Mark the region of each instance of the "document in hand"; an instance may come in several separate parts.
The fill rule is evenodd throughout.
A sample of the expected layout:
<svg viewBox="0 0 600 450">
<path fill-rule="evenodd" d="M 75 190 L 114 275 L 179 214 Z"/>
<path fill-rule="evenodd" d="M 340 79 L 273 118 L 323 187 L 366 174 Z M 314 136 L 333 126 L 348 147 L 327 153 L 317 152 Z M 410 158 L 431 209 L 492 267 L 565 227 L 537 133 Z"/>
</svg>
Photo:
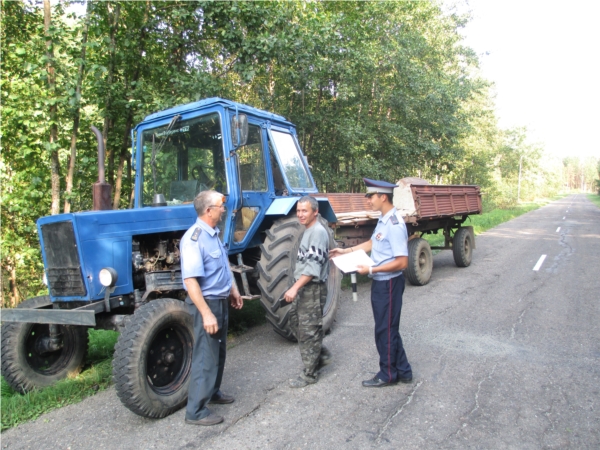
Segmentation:
<svg viewBox="0 0 600 450">
<path fill-rule="evenodd" d="M 372 259 L 368 256 L 364 250 L 358 250 L 332 258 L 332 260 L 335 264 L 342 272 L 346 273 L 357 272 L 357 265 L 372 266 L 375 264 Z"/>
</svg>

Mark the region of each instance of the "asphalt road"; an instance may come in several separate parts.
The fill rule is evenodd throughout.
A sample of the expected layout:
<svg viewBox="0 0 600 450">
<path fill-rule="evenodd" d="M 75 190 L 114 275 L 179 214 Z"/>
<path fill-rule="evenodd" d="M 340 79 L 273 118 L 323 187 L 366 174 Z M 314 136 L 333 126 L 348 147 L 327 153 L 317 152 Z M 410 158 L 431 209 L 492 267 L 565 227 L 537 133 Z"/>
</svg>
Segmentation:
<svg viewBox="0 0 600 450">
<path fill-rule="evenodd" d="M 214 406 L 214 411 L 225 416 L 224 424 L 205 428 L 184 424 L 184 410 L 162 420 L 141 419 L 123 407 L 112 389 L 1 434 L 2 448 L 93 449 L 174 449 L 183 448 L 224 449 L 376 448 L 437 449 L 480 448 L 485 449 L 600 448 L 600 211 L 581 194 L 559 200 L 478 236 L 471 267 L 458 269 L 449 251 L 435 255 L 432 281 L 425 287 L 407 286 L 400 329 L 415 376 L 413 383 L 378 389 L 364 389 L 360 383 L 378 371 L 368 284 L 359 286 L 359 301 L 353 302 L 349 291 L 344 291 L 335 327 L 325 340 L 336 360 L 324 369 L 319 383 L 300 390 L 289 389 L 287 382 L 302 369 L 297 347 L 276 336 L 267 326 L 257 328 L 235 341 L 228 353 L 223 390 L 236 396 L 235 404 Z M 534 270 L 542 255 L 546 255 L 538 270 Z"/>
</svg>

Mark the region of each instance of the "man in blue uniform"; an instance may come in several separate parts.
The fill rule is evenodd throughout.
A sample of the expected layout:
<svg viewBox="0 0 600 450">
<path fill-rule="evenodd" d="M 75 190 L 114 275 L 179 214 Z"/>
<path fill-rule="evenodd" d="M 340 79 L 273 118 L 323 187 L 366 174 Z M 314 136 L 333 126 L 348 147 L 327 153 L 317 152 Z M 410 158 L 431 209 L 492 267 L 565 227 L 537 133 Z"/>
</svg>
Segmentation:
<svg viewBox="0 0 600 450">
<path fill-rule="evenodd" d="M 383 387 L 399 382 L 408 383 L 412 381 L 412 370 L 405 353 L 399 331 L 403 292 L 405 287 L 405 281 L 402 271 L 408 265 L 408 238 L 405 224 L 392 203 L 393 190 L 396 185 L 383 181 L 372 180 L 363 178 L 368 190 L 366 195 L 373 210 L 381 212 L 381 216 L 370 240 L 357 246 L 345 249 L 332 249 L 330 253 L 331 257 L 361 249 L 370 253 L 375 265 L 371 267 L 365 266 L 358 266 L 360 274 L 368 274 L 373 279 L 371 287 L 371 300 L 375 323 L 375 335 L 376 345 L 379 355 L 379 371 L 373 378 L 362 382 L 363 387 Z"/>
<path fill-rule="evenodd" d="M 198 217 L 194 225 L 186 231 L 180 243 L 182 276 L 185 288 L 188 293 L 186 301 L 194 321 L 195 344 L 193 349 L 191 377 L 189 387 L 185 422 L 189 424 L 209 426 L 223 422 L 224 418 L 210 412 L 207 403 L 225 404 L 234 402 L 234 398 L 220 391 L 226 354 L 226 342 L 228 322 L 228 298 L 234 308 L 239 309 L 243 306 L 243 301 L 232 279 L 229 267 L 228 252 L 219 238 L 218 224 L 224 211 L 225 197 L 217 191 L 202 191 L 193 201 Z"/>
</svg>

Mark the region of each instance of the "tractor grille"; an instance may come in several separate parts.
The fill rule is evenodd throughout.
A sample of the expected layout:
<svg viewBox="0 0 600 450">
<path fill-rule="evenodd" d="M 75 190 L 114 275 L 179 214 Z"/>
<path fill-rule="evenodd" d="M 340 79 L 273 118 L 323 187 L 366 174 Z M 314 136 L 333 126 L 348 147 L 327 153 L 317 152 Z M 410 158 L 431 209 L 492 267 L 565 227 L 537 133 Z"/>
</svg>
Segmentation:
<svg viewBox="0 0 600 450">
<path fill-rule="evenodd" d="M 45 255 L 47 264 L 46 271 L 50 292 L 52 296 L 82 296 L 86 294 L 86 291 L 82 275 L 76 241 L 72 222 L 59 222 L 42 225 L 41 230 L 43 238 Z"/>
</svg>

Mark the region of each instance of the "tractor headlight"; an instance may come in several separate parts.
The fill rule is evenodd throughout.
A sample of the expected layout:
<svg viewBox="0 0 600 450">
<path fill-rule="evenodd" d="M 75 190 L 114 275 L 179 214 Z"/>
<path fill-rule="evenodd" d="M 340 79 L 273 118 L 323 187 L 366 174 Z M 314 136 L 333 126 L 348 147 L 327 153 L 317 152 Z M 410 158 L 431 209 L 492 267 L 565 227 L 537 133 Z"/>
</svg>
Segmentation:
<svg viewBox="0 0 600 450">
<path fill-rule="evenodd" d="M 107 267 L 100 270 L 99 275 L 99 280 L 102 285 L 106 287 L 112 287 L 116 284 L 118 277 L 116 270 L 110 267 Z"/>
</svg>

